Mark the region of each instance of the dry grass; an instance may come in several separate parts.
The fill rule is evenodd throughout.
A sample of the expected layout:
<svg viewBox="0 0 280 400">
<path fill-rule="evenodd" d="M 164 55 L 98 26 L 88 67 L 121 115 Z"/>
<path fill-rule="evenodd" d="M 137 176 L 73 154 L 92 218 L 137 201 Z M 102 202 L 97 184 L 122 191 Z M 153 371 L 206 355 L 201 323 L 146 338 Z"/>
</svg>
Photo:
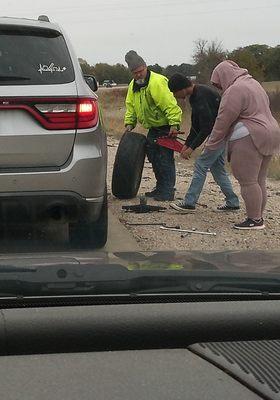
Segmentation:
<svg viewBox="0 0 280 400">
<path fill-rule="evenodd" d="M 267 92 L 268 93 L 270 93 L 280 91 L 280 81 L 274 81 L 270 82 L 263 82 L 262 85 Z"/>
<path fill-rule="evenodd" d="M 105 127 L 108 135 L 120 138 L 124 131 L 125 100 L 127 91 L 127 87 L 123 88 L 100 89 L 98 93 L 104 120 Z M 280 82 L 270 82 L 263 85 L 270 85 L 271 91 L 270 93 L 268 89 L 271 104 L 272 112 L 279 122 L 280 120 Z M 275 157 L 272 161 L 269 170 L 269 177 L 275 179 L 280 180 L 280 157 Z M 188 102 L 180 104 L 185 111 L 183 117 L 182 130 L 188 132 L 190 125 L 190 107 Z M 141 133 L 147 132 L 140 126 L 137 126 L 137 131 Z M 279 90 L 271 89 L 276 87 L 279 83 Z"/>
<path fill-rule="evenodd" d="M 108 134 L 114 136 L 119 137 L 123 134 L 124 128 L 125 102 L 125 97 L 127 92 L 127 88 L 101 88 L 98 92 L 99 99 L 102 111 L 105 128 Z"/>
<path fill-rule="evenodd" d="M 275 118 L 279 121 L 280 121 L 280 89 L 269 93 L 268 93 L 270 101 L 270 106 L 273 114 Z"/>
<path fill-rule="evenodd" d="M 268 175 L 269 177 L 274 179 L 276 180 L 280 180 L 280 158 L 279 156 L 275 156 L 272 160 L 270 164 Z"/>
</svg>

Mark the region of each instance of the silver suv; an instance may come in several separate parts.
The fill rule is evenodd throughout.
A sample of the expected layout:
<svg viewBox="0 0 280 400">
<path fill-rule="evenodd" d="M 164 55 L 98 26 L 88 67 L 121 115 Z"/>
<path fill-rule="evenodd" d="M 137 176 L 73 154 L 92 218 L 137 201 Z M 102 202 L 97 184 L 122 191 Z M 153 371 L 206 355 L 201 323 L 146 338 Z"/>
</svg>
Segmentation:
<svg viewBox="0 0 280 400">
<path fill-rule="evenodd" d="M 69 222 L 69 236 L 71 244 L 87 247 L 102 247 L 107 241 L 107 209 L 106 176 L 107 157 L 106 136 L 102 126 L 96 94 L 97 84 L 94 77 L 83 75 L 76 56 L 67 37 L 58 25 L 50 22 L 46 16 L 41 16 L 36 20 L 9 18 L 0 18 L 0 226 L 4 221 L 13 222 L 28 222 L 31 218 L 38 221 L 54 221 Z"/>
</svg>

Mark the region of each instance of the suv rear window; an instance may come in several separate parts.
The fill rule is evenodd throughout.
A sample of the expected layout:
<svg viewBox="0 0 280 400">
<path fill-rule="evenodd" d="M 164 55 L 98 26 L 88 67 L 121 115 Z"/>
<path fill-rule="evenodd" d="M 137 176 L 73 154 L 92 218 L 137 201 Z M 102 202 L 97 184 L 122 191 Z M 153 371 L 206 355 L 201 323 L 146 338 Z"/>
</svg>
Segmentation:
<svg viewBox="0 0 280 400">
<path fill-rule="evenodd" d="M 38 28 L 7 26 L 0 26 L 0 85 L 43 85 L 68 83 L 74 81 L 74 72 L 72 62 L 63 36 L 58 32 L 54 30 Z"/>
</svg>

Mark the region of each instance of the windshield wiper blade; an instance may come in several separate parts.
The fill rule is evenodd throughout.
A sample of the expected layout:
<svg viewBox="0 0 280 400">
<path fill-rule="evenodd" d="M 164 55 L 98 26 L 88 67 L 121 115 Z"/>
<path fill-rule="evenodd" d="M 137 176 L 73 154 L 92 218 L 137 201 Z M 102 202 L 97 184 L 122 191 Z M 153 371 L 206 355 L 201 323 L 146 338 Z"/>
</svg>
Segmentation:
<svg viewBox="0 0 280 400">
<path fill-rule="evenodd" d="M 18 266 L 4 265 L 0 265 L 0 274 L 5 273 L 9 273 L 7 274 L 14 273 L 25 273 L 36 272 L 37 270 L 37 268 L 35 267 L 28 267 Z"/>
<path fill-rule="evenodd" d="M 0 269 L 0 294 L 3 296 L 7 295 L 24 296 L 89 295 L 126 295 L 149 294 L 168 295 L 168 293 L 177 294 L 193 294 L 234 293 L 239 294 L 266 293 L 280 294 L 280 274 L 226 272 L 214 271 L 197 271 L 182 270 L 176 271 L 148 270 L 129 270 L 121 264 L 105 264 L 65 264 L 45 266 L 31 266 L 29 270 L 22 265 L 9 271 Z"/>
<path fill-rule="evenodd" d="M 259 278 L 242 277 L 236 278 L 236 276 L 232 278 L 219 276 L 216 278 L 210 277 L 210 279 L 206 277 L 196 277 L 182 278 L 180 282 L 172 281 L 165 285 L 160 283 L 160 281 L 153 287 L 135 291 L 134 294 L 166 294 L 170 293 L 174 294 L 190 293 L 202 294 L 211 293 L 254 293 L 280 293 L 280 277 L 265 277 L 263 276 Z"/>
<path fill-rule="evenodd" d="M 18 80 L 31 80 L 29 79 L 31 78 L 22 76 L 10 75 L 0 75 L 0 81 Z"/>
<path fill-rule="evenodd" d="M 122 287 L 121 282 L 125 282 L 123 290 L 128 289 L 130 280 L 128 278 L 129 271 L 123 266 L 119 264 L 70 264 L 48 265 L 44 266 L 38 265 L 28 267 L 24 265 L 14 266 L 8 264 L 0 266 L 0 296 L 10 295 L 19 296 L 58 295 L 62 294 L 71 295 L 77 295 L 111 293 L 115 292 L 114 287 L 118 290 Z"/>
</svg>

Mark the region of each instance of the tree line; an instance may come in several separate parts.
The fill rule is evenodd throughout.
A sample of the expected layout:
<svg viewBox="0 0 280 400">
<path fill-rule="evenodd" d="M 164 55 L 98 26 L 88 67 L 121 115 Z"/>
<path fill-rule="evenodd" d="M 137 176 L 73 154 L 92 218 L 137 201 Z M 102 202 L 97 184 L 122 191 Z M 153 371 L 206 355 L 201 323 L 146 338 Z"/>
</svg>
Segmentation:
<svg viewBox="0 0 280 400">
<path fill-rule="evenodd" d="M 207 83 L 209 82 L 212 71 L 218 63 L 226 59 L 230 59 L 236 62 L 243 68 L 247 68 L 252 76 L 260 82 L 267 81 L 280 81 L 280 45 L 273 47 L 263 44 L 255 44 L 238 48 L 230 52 L 224 49 L 221 42 L 215 41 L 209 41 L 202 39 L 195 41 L 195 46 L 193 54 L 193 64 L 183 63 L 180 65 L 170 65 L 163 67 L 158 64 L 150 65 L 149 68 L 153 71 L 164 75 L 168 77 L 178 72 L 190 77 L 195 76 L 197 81 L 201 83 Z M 86 74 L 91 74 L 95 76 L 101 85 L 104 80 L 112 80 L 119 84 L 128 84 L 132 78 L 131 73 L 125 65 L 119 63 L 114 65 L 110 65 L 106 63 L 98 63 L 94 65 L 90 65 L 85 59 L 79 59 L 82 70 Z"/>
</svg>

